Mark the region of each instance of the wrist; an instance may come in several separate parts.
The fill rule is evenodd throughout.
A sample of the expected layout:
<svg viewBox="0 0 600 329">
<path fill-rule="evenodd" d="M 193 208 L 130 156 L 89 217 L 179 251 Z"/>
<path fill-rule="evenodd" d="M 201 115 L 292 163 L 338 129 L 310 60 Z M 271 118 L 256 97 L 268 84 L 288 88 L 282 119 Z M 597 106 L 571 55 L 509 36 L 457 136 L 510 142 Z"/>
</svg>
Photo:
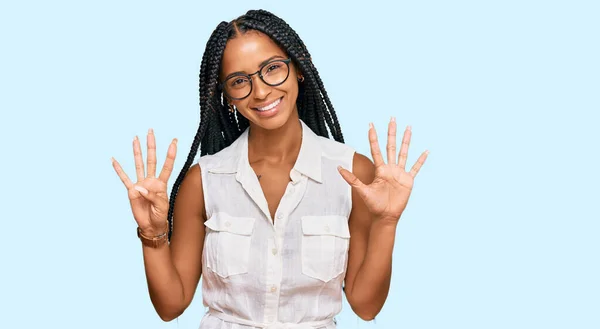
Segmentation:
<svg viewBox="0 0 600 329">
<path fill-rule="evenodd" d="M 375 217 L 372 222 L 371 226 L 378 229 L 380 228 L 386 230 L 394 230 L 394 232 L 397 227 L 399 222 L 399 219 L 389 218 L 379 217 Z"/>
<path fill-rule="evenodd" d="M 166 222 L 165 228 L 161 231 L 151 230 L 151 233 L 147 230 L 142 230 L 139 226 L 137 229 L 137 236 L 141 241 L 143 245 L 148 247 L 157 248 L 163 245 L 168 243 L 168 222 Z"/>
<path fill-rule="evenodd" d="M 145 227 L 138 227 L 138 230 L 140 234 L 146 237 L 151 238 L 157 237 L 163 234 L 168 231 L 168 222 L 166 219 L 163 226 L 161 228 L 160 225 L 157 227 L 151 226 Z"/>
</svg>

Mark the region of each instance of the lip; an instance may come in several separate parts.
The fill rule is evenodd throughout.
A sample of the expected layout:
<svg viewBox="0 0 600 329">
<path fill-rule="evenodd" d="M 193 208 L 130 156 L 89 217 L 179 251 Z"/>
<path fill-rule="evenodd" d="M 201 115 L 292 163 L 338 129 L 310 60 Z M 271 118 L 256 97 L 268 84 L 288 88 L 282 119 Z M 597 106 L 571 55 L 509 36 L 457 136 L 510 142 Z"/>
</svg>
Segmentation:
<svg viewBox="0 0 600 329">
<path fill-rule="evenodd" d="M 279 111 L 283 103 L 283 99 L 284 97 L 283 96 L 279 98 L 272 101 L 263 103 L 256 107 L 252 107 L 252 109 L 259 117 L 263 117 L 263 118 L 275 116 Z M 273 103 L 277 101 L 278 100 L 280 100 L 280 103 L 272 109 L 265 111 L 259 111 L 258 108 L 260 107 L 264 107 Z"/>
<path fill-rule="evenodd" d="M 280 100 L 284 97 L 280 97 L 278 98 L 268 102 L 263 102 L 265 103 L 258 104 L 252 107 L 250 107 L 254 110 L 258 110 L 258 108 L 262 108 L 267 106 L 277 101 L 278 100 Z"/>
</svg>

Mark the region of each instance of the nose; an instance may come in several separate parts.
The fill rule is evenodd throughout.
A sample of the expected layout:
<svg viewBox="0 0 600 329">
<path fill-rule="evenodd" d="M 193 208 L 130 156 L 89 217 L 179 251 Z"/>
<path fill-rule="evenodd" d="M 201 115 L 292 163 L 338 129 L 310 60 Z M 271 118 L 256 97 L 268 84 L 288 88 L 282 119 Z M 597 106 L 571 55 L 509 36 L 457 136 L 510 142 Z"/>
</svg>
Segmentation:
<svg viewBox="0 0 600 329">
<path fill-rule="evenodd" d="M 252 77 L 253 79 L 253 88 L 254 98 L 263 100 L 267 98 L 267 96 L 271 93 L 272 89 L 272 87 L 263 82 L 261 78 L 257 75 L 256 75 Z"/>
</svg>

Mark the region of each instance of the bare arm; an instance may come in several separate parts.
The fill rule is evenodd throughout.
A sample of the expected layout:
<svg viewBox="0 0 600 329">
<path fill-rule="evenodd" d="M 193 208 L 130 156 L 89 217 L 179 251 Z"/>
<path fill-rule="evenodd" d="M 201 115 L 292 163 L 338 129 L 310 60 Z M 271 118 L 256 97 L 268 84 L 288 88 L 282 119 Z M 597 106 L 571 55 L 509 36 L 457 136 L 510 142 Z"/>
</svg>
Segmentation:
<svg viewBox="0 0 600 329">
<path fill-rule="evenodd" d="M 156 248 L 143 246 L 143 254 L 146 277 L 151 300 L 159 316 L 165 321 L 169 321 L 180 315 L 190 304 L 199 281 L 201 273 L 201 260 L 204 238 L 204 222 L 205 216 L 200 165 L 194 165 L 188 171 L 179 189 L 177 200 L 175 204 L 173 232 L 170 244 L 163 244 Z M 145 236 L 157 236 L 164 232 L 169 208 L 169 202 L 167 192 L 167 183 L 172 172 L 177 150 L 177 139 L 174 139 L 168 147 L 166 160 L 157 178 L 156 173 L 156 144 L 153 130 L 149 129 L 147 137 L 148 154 L 147 159 L 147 172 L 145 171 L 140 142 L 137 136 L 133 139 L 133 147 L 137 182 L 133 183 L 116 159 L 112 159 L 113 168 L 127 189 L 128 196 L 134 219 Z"/>
<path fill-rule="evenodd" d="M 384 304 L 388 294 L 391 280 L 392 258 L 396 227 L 409 199 L 415 178 L 428 155 L 428 151 L 424 151 L 408 173 L 405 168 L 407 155 L 411 137 L 411 127 L 407 127 L 403 135 L 400 153 L 396 162 L 396 123 L 393 117 L 388 126 L 387 158 L 389 163 L 384 162 L 378 143 L 376 132 L 372 123 L 369 132 L 369 139 L 374 163 L 362 155 L 355 155 L 353 173 L 340 167 L 340 172 L 343 177 L 353 188 L 353 207 L 349 222 L 351 236 L 348 269 L 346 277 L 346 293 L 348 301 L 357 315 L 366 320 L 371 320 L 379 313 Z"/>
<path fill-rule="evenodd" d="M 345 280 L 345 294 L 352 309 L 361 319 L 369 321 L 373 319 L 380 311 L 384 304 L 389 292 L 391 278 L 392 260 L 392 254 L 395 237 L 395 227 L 384 225 L 373 219 L 362 199 L 353 187 L 352 199 L 353 206 L 349 221 L 349 225 L 351 238 L 350 243 L 348 268 Z M 355 154 L 353 165 L 353 174 L 365 184 L 371 184 L 375 175 L 375 169 L 373 164 L 366 156 L 359 154 Z"/>
<path fill-rule="evenodd" d="M 200 167 L 196 164 L 190 168 L 180 187 L 176 201 L 173 217 L 174 221 L 173 232 L 170 245 L 164 244 L 160 247 L 155 249 L 143 246 L 145 270 L 151 300 L 160 317 L 165 321 L 170 321 L 182 314 L 190 304 L 194 295 L 201 276 L 201 258 L 205 232 L 204 225 L 205 215 Z"/>
</svg>

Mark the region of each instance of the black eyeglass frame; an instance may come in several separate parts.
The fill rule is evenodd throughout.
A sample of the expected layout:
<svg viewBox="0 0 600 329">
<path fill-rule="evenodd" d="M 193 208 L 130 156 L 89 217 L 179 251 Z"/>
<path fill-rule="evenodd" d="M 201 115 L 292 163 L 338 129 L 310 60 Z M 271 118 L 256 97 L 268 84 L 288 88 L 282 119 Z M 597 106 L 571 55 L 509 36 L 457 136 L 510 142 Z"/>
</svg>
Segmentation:
<svg viewBox="0 0 600 329">
<path fill-rule="evenodd" d="M 227 97 L 233 100 L 241 100 L 246 98 L 252 93 L 253 89 L 253 82 L 252 75 L 258 75 L 262 82 L 269 86 L 274 87 L 278 86 L 286 82 L 289 77 L 290 71 L 290 67 L 291 58 L 286 59 L 274 59 L 268 62 L 261 66 L 259 70 L 251 74 L 246 74 L 238 73 L 233 75 L 229 77 L 224 81 L 219 84 L 220 90 L 227 95 Z M 287 74 L 285 78 L 279 83 L 275 84 L 270 84 L 266 82 L 261 72 L 264 68 L 275 62 L 284 62 L 287 67 Z M 235 98 L 228 94 L 225 87 L 225 83 L 229 80 L 235 77 L 247 77 L 250 84 L 250 90 L 246 96 L 239 98 Z"/>
</svg>

